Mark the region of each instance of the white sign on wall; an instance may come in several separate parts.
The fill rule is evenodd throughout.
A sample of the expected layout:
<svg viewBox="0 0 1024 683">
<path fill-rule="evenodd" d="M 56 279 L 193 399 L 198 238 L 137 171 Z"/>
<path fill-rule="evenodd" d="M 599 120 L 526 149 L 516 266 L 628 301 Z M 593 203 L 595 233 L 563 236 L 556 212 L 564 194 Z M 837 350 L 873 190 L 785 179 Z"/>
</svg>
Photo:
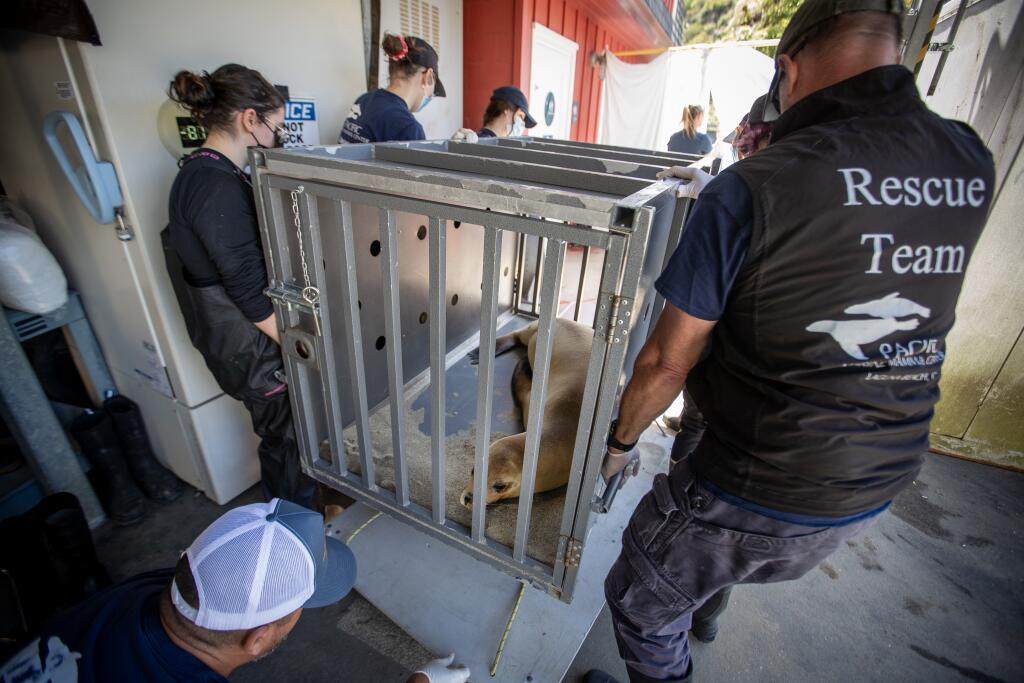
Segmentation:
<svg viewBox="0 0 1024 683">
<path fill-rule="evenodd" d="M 283 145 L 285 147 L 295 147 L 321 144 L 315 101 L 311 98 L 307 99 L 292 98 L 285 104 L 285 114 L 284 127 L 288 133 Z"/>
</svg>

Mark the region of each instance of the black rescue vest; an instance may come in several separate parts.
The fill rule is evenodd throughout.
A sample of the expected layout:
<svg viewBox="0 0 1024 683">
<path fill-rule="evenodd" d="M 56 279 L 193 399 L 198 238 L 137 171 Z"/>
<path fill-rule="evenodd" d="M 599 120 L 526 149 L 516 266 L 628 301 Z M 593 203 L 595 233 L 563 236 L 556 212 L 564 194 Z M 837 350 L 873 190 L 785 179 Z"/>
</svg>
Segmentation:
<svg viewBox="0 0 1024 683">
<path fill-rule="evenodd" d="M 745 180 L 753 198 L 754 224 L 747 259 L 732 289 L 726 311 L 714 330 L 711 355 L 692 372 L 687 385 L 710 425 L 693 458 L 695 470 L 732 494 L 773 509 L 816 516 L 845 516 L 873 509 L 893 498 L 918 472 L 928 439 L 947 335 L 970 256 L 985 222 L 993 189 L 994 168 L 990 153 L 969 126 L 930 113 L 919 97 L 910 72 L 898 65 L 868 71 L 802 99 L 775 122 L 771 146 L 729 168 Z"/>
</svg>

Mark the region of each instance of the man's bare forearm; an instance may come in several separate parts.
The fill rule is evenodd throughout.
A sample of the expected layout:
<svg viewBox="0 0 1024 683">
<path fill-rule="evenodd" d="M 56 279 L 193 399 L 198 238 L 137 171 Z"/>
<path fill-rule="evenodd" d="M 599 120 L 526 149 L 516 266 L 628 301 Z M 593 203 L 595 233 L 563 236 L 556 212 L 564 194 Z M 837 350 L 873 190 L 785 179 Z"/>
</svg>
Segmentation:
<svg viewBox="0 0 1024 683">
<path fill-rule="evenodd" d="M 668 370 L 656 362 L 644 361 L 645 348 L 638 357 L 631 380 L 624 391 L 618 415 L 615 438 L 624 443 L 632 443 L 638 440 L 643 431 L 668 408 L 682 390 L 686 379 L 686 372 Z"/>
<path fill-rule="evenodd" d="M 668 408 L 682 390 L 690 371 L 698 363 L 707 344 L 715 322 L 694 318 L 667 302 L 653 331 L 638 355 L 633 368 L 633 375 L 624 392 L 619 411 L 615 438 L 622 443 L 634 443 L 649 424 Z"/>
</svg>

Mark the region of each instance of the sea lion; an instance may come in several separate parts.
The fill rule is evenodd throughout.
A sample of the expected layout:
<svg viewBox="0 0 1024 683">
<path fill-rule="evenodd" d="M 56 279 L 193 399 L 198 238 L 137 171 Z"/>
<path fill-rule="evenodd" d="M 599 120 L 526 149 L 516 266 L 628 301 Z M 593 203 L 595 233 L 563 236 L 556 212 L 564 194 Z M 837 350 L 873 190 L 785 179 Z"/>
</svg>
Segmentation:
<svg viewBox="0 0 1024 683">
<path fill-rule="evenodd" d="M 535 493 L 556 489 L 567 484 L 572 459 L 593 335 L 593 329 L 589 326 L 560 318 L 555 321 L 546 395 L 543 410 L 543 420 L 535 484 Z M 519 497 L 520 492 L 526 432 L 498 439 L 490 446 L 488 457 L 487 505 L 492 504 L 502 499 Z M 496 339 L 495 354 L 499 355 L 519 346 L 527 346 L 527 357 L 518 364 L 512 378 L 512 389 L 515 402 L 522 412 L 524 426 L 529 428 L 529 408 L 536 349 L 538 322 L 533 322 L 525 327 Z M 472 507 L 472 502 L 475 472 L 471 471 L 471 476 L 460 497 L 460 502 L 467 507 Z"/>
</svg>

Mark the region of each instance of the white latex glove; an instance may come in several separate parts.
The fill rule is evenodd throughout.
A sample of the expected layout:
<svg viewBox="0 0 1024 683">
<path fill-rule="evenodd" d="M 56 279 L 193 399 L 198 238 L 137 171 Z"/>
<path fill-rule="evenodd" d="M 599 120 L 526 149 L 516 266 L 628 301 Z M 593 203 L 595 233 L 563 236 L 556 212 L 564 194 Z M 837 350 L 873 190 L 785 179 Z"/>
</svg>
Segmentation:
<svg viewBox="0 0 1024 683">
<path fill-rule="evenodd" d="M 454 652 L 446 657 L 440 658 L 427 663 L 414 673 L 424 674 L 433 683 L 467 683 L 471 673 L 469 669 L 462 665 L 451 667 L 455 657 Z"/>
<path fill-rule="evenodd" d="M 612 478 L 619 472 L 623 470 L 623 476 L 619 487 L 625 484 L 629 477 L 639 475 L 640 467 L 639 449 L 635 448 L 631 450 L 623 453 L 613 453 L 607 449 L 603 463 L 601 473 L 606 483 L 610 483 Z"/>
<path fill-rule="evenodd" d="M 479 140 L 477 133 L 470 129 L 466 128 L 459 128 L 451 137 L 451 141 L 463 141 L 471 143 L 477 143 Z"/>
<path fill-rule="evenodd" d="M 689 180 L 688 184 L 680 184 L 676 193 L 677 197 L 696 199 L 699 194 L 714 177 L 700 169 L 695 167 L 673 166 L 659 172 L 656 176 L 658 179 L 673 178 Z"/>
</svg>

